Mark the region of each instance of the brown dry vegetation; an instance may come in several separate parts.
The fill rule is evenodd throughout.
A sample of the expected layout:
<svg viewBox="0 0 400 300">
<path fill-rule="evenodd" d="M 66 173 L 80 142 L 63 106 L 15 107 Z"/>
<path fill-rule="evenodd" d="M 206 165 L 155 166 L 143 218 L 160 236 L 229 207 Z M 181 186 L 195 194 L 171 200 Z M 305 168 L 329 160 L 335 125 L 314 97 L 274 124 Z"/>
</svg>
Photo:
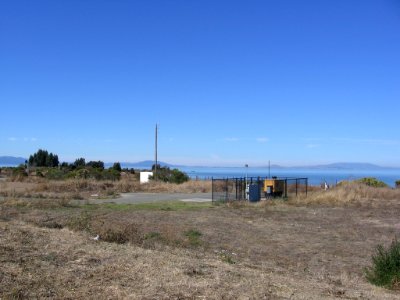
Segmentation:
<svg viewBox="0 0 400 300">
<path fill-rule="evenodd" d="M 185 193 L 211 192 L 211 181 L 198 181 L 192 180 L 179 185 L 170 183 L 153 181 L 147 184 L 140 184 L 135 176 L 125 175 L 118 181 L 99 181 L 88 179 L 73 179 L 60 181 L 48 180 L 41 178 L 33 178 L 23 181 L 4 181 L 0 182 L 0 196 L 15 198 L 39 198 L 62 199 L 88 199 L 94 194 L 101 198 L 108 197 L 117 197 L 120 193 L 133 192 L 146 192 Z"/>
<path fill-rule="evenodd" d="M 396 200 L 400 200 L 400 189 L 384 188 L 379 188 L 371 187 L 361 183 L 353 182 L 345 182 L 339 186 L 325 191 L 320 189 L 317 190 L 313 189 L 313 191 L 307 195 L 303 194 L 299 195 L 299 197 L 292 198 L 290 202 L 294 204 L 304 205 L 307 204 L 316 204 L 343 205 L 347 205 L 351 204 L 356 205 L 364 205 L 362 204 L 370 205 L 377 201 Z"/>
<path fill-rule="evenodd" d="M 187 299 L 327 299 L 332 298 L 355 299 L 400 299 L 399 291 L 389 291 L 373 286 L 366 281 L 363 269 L 371 264 L 371 256 L 377 244 L 388 244 L 400 231 L 400 199 L 398 190 L 372 188 L 360 185 L 347 185 L 326 191 L 312 191 L 307 198 L 301 197 L 290 199 L 287 203 L 282 200 L 263 202 L 254 205 L 238 202 L 224 205 L 170 203 L 166 205 L 96 205 L 72 206 L 65 200 L 41 199 L 37 200 L 7 199 L 0 203 L 0 298 L 76 298 Z M 99 241 L 92 240 L 97 234 L 101 235 Z"/>
</svg>

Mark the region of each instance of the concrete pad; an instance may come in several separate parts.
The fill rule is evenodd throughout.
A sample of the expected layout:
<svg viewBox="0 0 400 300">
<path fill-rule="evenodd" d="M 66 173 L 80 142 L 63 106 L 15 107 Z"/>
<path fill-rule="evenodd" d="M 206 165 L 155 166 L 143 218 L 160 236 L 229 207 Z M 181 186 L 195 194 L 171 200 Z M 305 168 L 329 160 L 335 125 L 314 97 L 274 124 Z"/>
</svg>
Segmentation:
<svg viewBox="0 0 400 300">
<path fill-rule="evenodd" d="M 189 199 L 182 199 L 179 201 L 188 202 L 209 202 L 213 201 L 211 199 L 197 198 L 193 198 Z"/>
</svg>

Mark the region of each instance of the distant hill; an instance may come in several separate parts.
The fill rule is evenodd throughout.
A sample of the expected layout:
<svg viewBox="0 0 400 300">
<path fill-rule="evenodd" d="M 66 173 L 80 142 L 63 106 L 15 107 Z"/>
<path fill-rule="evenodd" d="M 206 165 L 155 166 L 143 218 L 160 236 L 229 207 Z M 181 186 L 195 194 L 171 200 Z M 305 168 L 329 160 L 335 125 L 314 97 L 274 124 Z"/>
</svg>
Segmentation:
<svg viewBox="0 0 400 300">
<path fill-rule="evenodd" d="M 329 169 L 346 170 L 350 170 L 354 169 L 359 170 L 368 170 L 383 169 L 385 168 L 374 164 L 366 163 L 331 163 L 333 164 L 319 165 L 306 167 L 304 168 L 323 169 Z"/>
<path fill-rule="evenodd" d="M 7 156 L 0 156 L 0 165 L 5 166 L 17 166 L 21 164 L 24 164 L 26 160 L 26 158 L 19 157 Z"/>
<path fill-rule="evenodd" d="M 128 162 L 120 162 L 122 168 L 126 168 L 145 169 L 151 169 L 154 164 L 154 161 L 150 160 L 144 160 L 146 161 L 134 162 L 136 163 Z M 169 164 L 161 161 L 157 163 L 163 167 L 171 167 L 169 168 L 176 167 L 176 166 Z M 108 167 L 112 166 L 114 164 L 112 163 L 106 163 L 105 166 Z"/>
<path fill-rule="evenodd" d="M 315 165 L 294 167 L 300 169 L 313 169 L 336 170 L 369 170 L 388 169 L 388 168 L 369 163 L 362 163 L 340 162 L 341 163 L 336 163 L 320 165 Z M 123 168 L 149 169 L 153 166 L 154 162 L 153 160 L 144 160 L 146 161 L 132 162 L 119 162 Z M 21 164 L 24 164 L 27 159 L 26 158 L 9 156 L 0 156 L 0 166 L 17 166 Z M 183 165 L 175 165 L 160 161 L 159 163 L 162 167 L 177 168 L 184 167 L 188 167 Z M 283 169 L 292 168 L 274 164 L 270 165 L 271 169 Z M 111 167 L 114 163 L 105 163 L 105 167 Z M 262 168 L 268 168 L 268 164 L 267 166 L 262 166 Z"/>
<path fill-rule="evenodd" d="M 356 163 L 346 162 L 342 162 L 340 163 L 335 163 L 320 165 L 307 165 L 303 166 L 289 167 L 277 165 L 271 165 L 271 169 L 289 169 L 293 168 L 300 169 L 313 169 L 334 170 L 371 170 L 384 169 L 388 169 L 388 167 L 384 167 L 377 165 L 369 163 Z M 262 166 L 262 168 L 268 168 L 268 166 Z"/>
</svg>

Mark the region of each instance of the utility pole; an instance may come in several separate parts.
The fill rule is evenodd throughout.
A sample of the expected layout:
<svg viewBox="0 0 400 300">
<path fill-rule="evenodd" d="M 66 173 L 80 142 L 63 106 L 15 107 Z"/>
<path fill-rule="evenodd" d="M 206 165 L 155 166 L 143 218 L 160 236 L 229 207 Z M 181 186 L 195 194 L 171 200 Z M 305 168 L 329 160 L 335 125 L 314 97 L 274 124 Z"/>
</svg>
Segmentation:
<svg viewBox="0 0 400 300">
<path fill-rule="evenodd" d="M 268 178 L 271 178 L 270 169 L 270 161 L 269 159 L 268 170 L 269 170 L 268 173 Z"/>
<path fill-rule="evenodd" d="M 157 154 L 158 148 L 158 125 L 156 122 L 155 133 L 155 160 L 154 177 L 157 182 L 157 172 L 158 156 L 157 158 L 158 152 Z"/>
</svg>

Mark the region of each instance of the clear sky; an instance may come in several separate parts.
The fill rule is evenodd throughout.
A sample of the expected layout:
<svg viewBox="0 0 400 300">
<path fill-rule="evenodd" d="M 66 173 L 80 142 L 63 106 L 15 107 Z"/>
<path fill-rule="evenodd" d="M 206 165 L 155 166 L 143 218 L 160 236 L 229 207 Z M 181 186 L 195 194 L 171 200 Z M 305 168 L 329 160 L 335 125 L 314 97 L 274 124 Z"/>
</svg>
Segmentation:
<svg viewBox="0 0 400 300">
<path fill-rule="evenodd" d="M 64 161 L 72 161 L 78 157 L 94 160 L 134 162 L 154 158 L 154 126 L 159 123 L 159 159 L 166 162 L 193 165 L 224 166 L 267 165 L 269 159 L 273 164 L 302 165 L 338 162 L 367 162 L 390 166 L 400 166 L 400 0 L 328 0 L 222 1 L 208 0 L 110 1 L 98 0 L 40 1 L 0 1 L 0 155 L 28 156 L 40 148 L 56 153 Z"/>
</svg>

